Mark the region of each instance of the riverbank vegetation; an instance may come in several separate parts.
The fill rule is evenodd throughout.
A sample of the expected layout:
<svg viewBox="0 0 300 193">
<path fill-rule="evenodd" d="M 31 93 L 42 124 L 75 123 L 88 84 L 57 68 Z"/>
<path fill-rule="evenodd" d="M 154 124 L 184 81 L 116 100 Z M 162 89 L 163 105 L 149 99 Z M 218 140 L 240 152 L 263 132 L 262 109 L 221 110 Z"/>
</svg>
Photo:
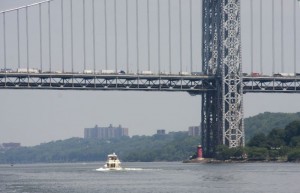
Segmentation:
<svg viewBox="0 0 300 193">
<path fill-rule="evenodd" d="M 93 139 L 73 138 L 45 143 L 32 147 L 22 147 L 14 149 L 4 150 L 0 150 L 0 163 L 33 163 L 42 162 L 46 163 L 57 162 L 76 162 L 105 161 L 107 155 L 113 152 L 117 153 L 122 161 L 141 161 L 145 162 L 156 161 L 180 161 L 188 159 L 190 156 L 195 155 L 197 145 L 201 144 L 201 138 L 188 136 L 186 132 L 172 132 L 165 135 L 141 136 L 125 137 L 118 139 L 105 140 Z M 300 120 L 300 113 L 267 113 L 269 112 L 245 119 L 246 148 L 229 148 L 225 146 L 220 146 L 216 149 L 215 158 L 220 160 L 257 161 L 300 161 L 300 121 L 293 120 Z"/>
<path fill-rule="evenodd" d="M 79 162 L 102 161 L 106 160 L 108 154 L 115 152 L 120 157 L 121 161 L 140 161 L 144 162 L 157 161 L 180 161 L 186 159 L 191 155 L 193 155 L 200 140 L 200 137 L 187 136 L 187 132 L 173 132 L 165 135 L 141 136 L 125 137 L 118 139 L 105 140 L 93 139 L 71 138 L 71 139 L 55 141 L 32 147 L 24 147 L 13 149 L 0 153 L 0 163 L 33 163 L 42 162 L 46 163 L 57 162 Z"/>
<path fill-rule="evenodd" d="M 256 134 L 250 139 L 245 148 L 229 148 L 225 146 L 219 146 L 216 151 L 216 159 L 223 160 L 237 160 L 244 161 L 242 160 L 253 161 L 295 161 L 300 162 L 300 121 L 293 121 L 287 125 L 284 129 L 276 128 L 274 129 L 267 135 L 261 132 Z"/>
<path fill-rule="evenodd" d="M 246 142 L 250 142 L 248 141 L 255 135 L 259 133 L 263 133 L 263 134 L 267 135 L 275 128 L 284 128 L 290 123 L 296 120 L 300 120 L 300 112 L 296 113 L 277 113 L 265 112 L 251 117 L 245 118 L 245 132 Z"/>
</svg>

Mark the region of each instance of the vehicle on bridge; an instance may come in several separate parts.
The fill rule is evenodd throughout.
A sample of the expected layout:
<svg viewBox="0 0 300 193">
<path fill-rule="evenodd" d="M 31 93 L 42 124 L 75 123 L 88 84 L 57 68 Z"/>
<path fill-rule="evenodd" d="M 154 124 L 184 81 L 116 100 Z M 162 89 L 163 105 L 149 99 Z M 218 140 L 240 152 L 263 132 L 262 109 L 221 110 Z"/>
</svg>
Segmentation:
<svg viewBox="0 0 300 193">
<path fill-rule="evenodd" d="M 123 70 L 120 70 L 118 74 L 121 75 L 123 75 L 127 73 Z"/>
<path fill-rule="evenodd" d="M 163 72 L 163 71 L 158 74 L 163 75 L 169 75 L 171 74 L 167 72 Z"/>
<path fill-rule="evenodd" d="M 141 75 L 152 75 L 155 74 L 151 71 L 141 71 Z"/>
<path fill-rule="evenodd" d="M 92 70 L 85 69 L 84 71 L 83 69 L 83 74 L 93 74 L 95 72 Z"/>
<path fill-rule="evenodd" d="M 257 77 L 261 76 L 261 74 L 257 72 L 253 72 L 249 75 L 252 77 Z"/>
<path fill-rule="evenodd" d="M 9 68 L 3 68 L 5 69 L 1 69 L 0 72 L 9 73 L 13 72 L 13 70 Z"/>
<path fill-rule="evenodd" d="M 272 75 L 275 77 L 292 77 L 297 75 L 294 73 L 276 73 Z"/>
<path fill-rule="evenodd" d="M 205 75 L 204 72 L 191 72 L 191 75 L 196 76 L 201 76 Z"/>
<path fill-rule="evenodd" d="M 18 68 L 17 71 L 17 73 L 39 73 L 42 71 L 36 68 L 27 68 L 29 69 L 25 68 Z"/>
<path fill-rule="evenodd" d="M 183 71 L 179 72 L 179 75 L 186 76 L 192 75 L 191 74 L 191 73 Z"/>
<path fill-rule="evenodd" d="M 117 73 L 113 70 L 100 70 L 100 74 L 115 74 Z"/>
</svg>

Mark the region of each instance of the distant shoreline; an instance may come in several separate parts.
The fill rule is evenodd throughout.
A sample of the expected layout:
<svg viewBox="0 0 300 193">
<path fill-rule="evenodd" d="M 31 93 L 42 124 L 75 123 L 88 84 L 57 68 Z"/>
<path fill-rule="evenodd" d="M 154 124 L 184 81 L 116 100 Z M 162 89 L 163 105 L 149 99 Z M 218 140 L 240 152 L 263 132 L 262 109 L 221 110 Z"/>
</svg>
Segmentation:
<svg viewBox="0 0 300 193">
<path fill-rule="evenodd" d="M 203 160 L 199 160 L 195 159 L 191 160 L 184 160 L 183 163 L 212 163 L 210 164 L 219 163 L 300 163 L 300 160 L 295 161 L 279 160 L 218 160 L 210 158 L 204 158 Z"/>
</svg>

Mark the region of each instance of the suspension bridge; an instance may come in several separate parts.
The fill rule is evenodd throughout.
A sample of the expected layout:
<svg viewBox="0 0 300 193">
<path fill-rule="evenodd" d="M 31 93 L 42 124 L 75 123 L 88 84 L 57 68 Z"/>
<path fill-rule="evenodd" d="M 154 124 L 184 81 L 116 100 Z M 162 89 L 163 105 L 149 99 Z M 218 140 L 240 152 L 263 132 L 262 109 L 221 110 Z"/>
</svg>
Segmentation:
<svg viewBox="0 0 300 193">
<path fill-rule="evenodd" d="M 224 144 L 230 147 L 244 146 L 243 103 L 243 93 L 300 93 L 300 71 L 297 67 L 297 51 L 299 44 L 297 18 L 299 14 L 299 8 L 296 0 L 271 0 L 267 1 L 257 0 L 118 0 L 108 1 L 82 0 L 78 1 L 46 0 L 0 12 L 0 57 L 0 89 L 35 89 L 80 90 L 155 91 L 182 92 L 202 96 L 202 111 L 201 122 L 204 153 L 206 157 L 212 156 L 217 145 Z M 243 20 L 244 14 L 248 14 L 249 21 Z"/>
</svg>

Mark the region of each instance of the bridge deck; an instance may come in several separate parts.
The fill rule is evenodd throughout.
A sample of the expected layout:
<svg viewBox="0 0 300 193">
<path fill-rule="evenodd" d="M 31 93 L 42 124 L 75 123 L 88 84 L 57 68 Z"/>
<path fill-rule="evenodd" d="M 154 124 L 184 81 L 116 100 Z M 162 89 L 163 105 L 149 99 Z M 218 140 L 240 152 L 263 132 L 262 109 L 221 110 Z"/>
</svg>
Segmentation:
<svg viewBox="0 0 300 193">
<path fill-rule="evenodd" d="M 215 88 L 212 84 L 214 77 L 208 76 L 190 76 L 168 75 L 147 75 L 125 74 L 89 74 L 53 73 L 0 73 L 0 89 L 49 89 L 72 90 L 124 90 L 157 91 L 179 91 L 197 93 L 206 92 L 210 90 L 215 90 Z"/>
<path fill-rule="evenodd" d="M 0 73 L 0 89 L 49 89 L 72 90 L 124 90 L 147 91 L 156 91 L 189 92 L 195 94 L 200 94 L 204 92 L 215 90 L 214 82 L 216 78 L 215 76 L 203 76 L 187 75 L 183 76 L 177 75 L 148 75 L 126 74 L 96 74 L 64 73 Z M 288 77 L 283 77 L 266 76 L 262 77 L 243 77 L 243 89 L 244 93 L 300 93 L 300 76 Z"/>
<path fill-rule="evenodd" d="M 243 80 L 243 85 L 244 85 L 243 89 L 244 93 L 250 93 L 248 92 L 255 93 L 300 93 L 300 76 L 280 77 L 269 76 L 267 77 L 244 77 Z"/>
</svg>

